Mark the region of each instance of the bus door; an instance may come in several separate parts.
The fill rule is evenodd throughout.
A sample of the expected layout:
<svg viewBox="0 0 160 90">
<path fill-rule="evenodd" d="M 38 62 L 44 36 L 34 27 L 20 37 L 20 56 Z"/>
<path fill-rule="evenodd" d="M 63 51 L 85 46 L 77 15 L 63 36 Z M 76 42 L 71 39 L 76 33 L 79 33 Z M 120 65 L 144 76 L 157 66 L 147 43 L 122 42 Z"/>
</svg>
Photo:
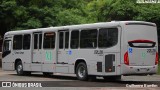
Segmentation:
<svg viewBox="0 0 160 90">
<path fill-rule="evenodd" d="M 57 51 L 58 56 L 57 59 L 58 60 L 57 63 L 56 72 L 68 72 L 68 65 L 67 67 L 68 63 L 69 54 L 68 56 L 69 50 L 68 51 L 69 41 L 69 31 L 65 31 L 67 30 L 63 31 L 59 31 L 58 33 L 59 41 L 58 39 L 59 44 L 58 48 L 59 47 Z"/>
<path fill-rule="evenodd" d="M 69 40 L 69 31 L 60 31 L 59 34 L 59 44 L 58 57 L 58 63 L 61 64 L 68 64 L 68 54 L 69 50 L 68 52 Z"/>
<path fill-rule="evenodd" d="M 32 63 L 35 63 L 40 64 L 42 60 L 42 59 L 41 55 L 42 57 L 41 53 L 42 39 L 42 33 L 40 32 L 36 33 L 34 33 L 33 36 L 33 56 Z"/>
</svg>

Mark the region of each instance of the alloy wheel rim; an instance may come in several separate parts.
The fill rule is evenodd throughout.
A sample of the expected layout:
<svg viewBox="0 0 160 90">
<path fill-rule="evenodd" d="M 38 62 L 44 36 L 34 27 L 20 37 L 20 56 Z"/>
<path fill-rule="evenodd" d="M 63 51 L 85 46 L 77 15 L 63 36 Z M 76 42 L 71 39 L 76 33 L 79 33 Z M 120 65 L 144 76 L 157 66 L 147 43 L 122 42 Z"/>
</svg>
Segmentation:
<svg viewBox="0 0 160 90">
<path fill-rule="evenodd" d="M 82 79 L 85 75 L 85 71 L 86 72 L 84 67 L 82 66 L 80 66 L 78 70 L 78 74 Z"/>
<path fill-rule="evenodd" d="M 18 65 L 18 70 L 19 74 L 22 69 L 22 65 Z"/>
</svg>

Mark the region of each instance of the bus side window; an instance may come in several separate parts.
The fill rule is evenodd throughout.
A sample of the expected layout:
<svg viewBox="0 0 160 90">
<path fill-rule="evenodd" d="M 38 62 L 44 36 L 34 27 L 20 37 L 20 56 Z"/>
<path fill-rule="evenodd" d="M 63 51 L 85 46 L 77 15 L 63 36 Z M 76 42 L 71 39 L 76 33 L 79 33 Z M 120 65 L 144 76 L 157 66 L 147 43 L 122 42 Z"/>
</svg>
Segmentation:
<svg viewBox="0 0 160 90">
<path fill-rule="evenodd" d="M 39 34 L 39 49 L 41 49 L 42 45 L 42 34 Z"/>
<path fill-rule="evenodd" d="M 38 49 L 38 34 L 34 34 L 34 49 Z"/>
<path fill-rule="evenodd" d="M 15 35 L 13 41 L 13 50 L 21 50 L 22 48 L 22 35 Z"/>
<path fill-rule="evenodd" d="M 65 33 L 61 32 L 59 34 L 59 49 L 63 49 L 63 41 L 64 37 L 63 39 L 64 34 Z"/>
<path fill-rule="evenodd" d="M 34 49 L 41 49 L 42 43 L 42 34 L 40 33 L 35 33 L 34 36 Z"/>
<path fill-rule="evenodd" d="M 69 32 L 65 32 L 65 49 L 68 49 L 69 43 Z"/>
<path fill-rule="evenodd" d="M 83 48 L 96 48 L 97 46 L 97 29 L 92 29 L 90 30 L 83 30 L 81 31 L 80 42 L 80 47 Z"/>
<path fill-rule="evenodd" d="M 72 49 L 77 49 L 79 46 L 79 31 L 77 29 L 76 31 L 72 31 L 71 34 L 71 44 L 70 44 Z"/>
<path fill-rule="evenodd" d="M 48 32 L 50 33 L 45 33 L 44 36 L 43 48 L 46 49 L 54 49 L 55 47 L 55 39 L 56 35 L 55 32 Z"/>
<path fill-rule="evenodd" d="M 30 49 L 30 45 L 31 35 L 29 34 L 25 34 L 23 37 L 23 49 L 26 50 Z"/>
<path fill-rule="evenodd" d="M 99 30 L 99 36 L 98 45 L 100 48 L 104 48 L 113 46 L 117 44 L 118 40 L 118 29 L 116 28 L 102 28 L 100 29 Z"/>
</svg>

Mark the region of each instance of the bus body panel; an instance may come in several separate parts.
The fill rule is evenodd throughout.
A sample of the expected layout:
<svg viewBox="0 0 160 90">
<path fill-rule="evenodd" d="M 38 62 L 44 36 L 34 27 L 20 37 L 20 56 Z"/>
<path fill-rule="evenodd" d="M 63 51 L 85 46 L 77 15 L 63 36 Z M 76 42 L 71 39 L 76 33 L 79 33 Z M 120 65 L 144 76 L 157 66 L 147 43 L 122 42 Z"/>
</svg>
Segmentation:
<svg viewBox="0 0 160 90">
<path fill-rule="evenodd" d="M 10 52 L 6 55 L 3 55 L 6 53 L 2 53 L 2 69 L 5 70 L 14 70 L 14 62 L 12 54 L 12 52 Z M 4 44 L 5 46 L 5 41 L 9 41 L 10 45 L 9 43 L 9 48 L 8 49 L 12 50 L 12 47 L 13 43 L 12 45 L 13 36 L 11 35 L 6 35 L 4 38 L 3 45 L 2 49 L 3 47 L 2 52 L 3 52 L 5 47 Z M 4 61 L 5 59 L 5 63 Z"/>
<path fill-rule="evenodd" d="M 72 68 L 72 65 L 71 64 L 76 62 L 76 60 L 81 59 L 85 60 L 86 64 L 87 64 L 88 74 L 91 75 L 97 75 L 101 76 L 106 75 L 120 75 L 120 67 L 117 65 L 120 65 L 120 43 L 121 37 L 120 39 L 121 35 L 121 27 L 119 26 L 115 26 L 118 30 L 118 40 L 117 44 L 111 47 L 105 48 L 101 48 L 89 49 L 85 48 L 87 49 L 80 48 L 82 49 L 79 48 L 78 50 L 72 49 L 69 50 L 73 53 L 67 55 L 69 55 L 69 62 L 68 62 Z M 107 56 L 108 55 L 114 55 L 114 59 L 111 63 L 114 70 L 109 72 L 110 71 L 106 72 L 105 70 L 105 66 L 108 64 L 105 65 L 105 56 Z M 102 28 L 111 28 L 109 27 L 105 27 L 105 26 Z M 101 68 L 100 69 L 98 65 L 100 65 Z M 69 69 L 70 71 L 70 68 Z M 73 69 L 72 70 L 73 72 Z"/>
<path fill-rule="evenodd" d="M 98 23 L 94 24 L 75 25 L 69 26 L 55 27 L 38 29 L 19 31 L 15 31 L 7 32 L 4 37 L 8 37 L 6 36 L 11 35 L 14 37 L 14 35 L 18 35 L 31 34 L 31 45 L 29 50 L 15 50 L 11 49 L 11 54 L 10 54 L 2 59 L 2 66 L 3 70 L 15 70 L 15 61 L 18 59 L 22 60 L 23 67 L 24 71 L 31 71 L 50 72 L 71 73 L 75 73 L 75 67 L 76 61 L 80 60 L 84 60 L 86 63 L 87 67 L 88 75 L 107 76 L 125 75 L 142 74 L 153 74 L 157 72 L 157 66 L 159 65 L 155 65 L 155 51 L 158 52 L 158 46 L 157 37 L 156 26 L 150 26 L 155 24 L 146 22 L 138 21 L 121 21 L 119 22 Z M 71 33 L 71 32 L 78 29 L 80 31 L 84 29 L 89 29 L 91 28 L 96 29 L 98 30 L 102 28 L 118 28 L 118 40 L 116 45 L 110 47 L 104 48 L 98 48 L 100 47 L 92 48 L 82 48 L 78 47 L 77 49 L 71 49 L 70 47 L 67 49 L 59 49 L 59 32 L 64 32 L 60 30 L 64 30 L 68 29 L 71 36 Z M 47 32 L 55 32 L 56 36 L 55 44 L 55 48 L 53 49 L 44 49 L 43 47 L 44 43 L 44 34 Z M 39 53 L 39 51 L 38 50 L 35 52 L 40 54 L 36 56 L 35 55 L 35 60 L 33 60 L 34 54 L 34 47 L 33 34 L 37 32 L 41 32 L 42 34 L 42 48 Z M 148 46 L 153 44 L 152 42 L 156 43 L 154 47 L 146 48 L 139 48 L 131 46 L 127 43 L 131 42 L 131 44 L 134 44 L 142 47 L 146 45 Z M 128 66 L 124 62 L 124 56 L 126 52 L 128 52 L 129 64 Z M 137 40 L 142 41 L 142 40 L 151 41 L 151 43 L 132 43 Z M 126 25 L 126 23 L 142 23 L 145 25 Z M 69 38 L 69 42 L 71 41 L 71 37 L 70 35 Z M 11 40 L 13 44 L 13 37 Z M 67 45 L 71 46 L 70 43 Z M 129 50 L 132 49 L 132 51 Z M 149 24 L 147 25 L 144 24 Z"/>
<path fill-rule="evenodd" d="M 124 23 L 123 26 L 123 43 L 122 48 L 123 48 L 121 61 L 122 63 L 123 61 L 121 71 L 122 69 L 122 74 L 126 75 L 135 74 L 155 74 L 157 71 L 157 65 L 155 65 L 156 53 L 158 53 L 158 49 L 157 34 L 157 30 L 155 25 L 149 25 L 147 24 L 141 25 L 141 23 L 139 23 L 135 25 L 127 25 L 127 23 Z M 125 54 L 128 55 L 128 60 L 129 62 L 127 66 L 125 63 L 124 64 Z M 155 42 L 155 45 L 153 45 L 153 42 Z"/>
</svg>

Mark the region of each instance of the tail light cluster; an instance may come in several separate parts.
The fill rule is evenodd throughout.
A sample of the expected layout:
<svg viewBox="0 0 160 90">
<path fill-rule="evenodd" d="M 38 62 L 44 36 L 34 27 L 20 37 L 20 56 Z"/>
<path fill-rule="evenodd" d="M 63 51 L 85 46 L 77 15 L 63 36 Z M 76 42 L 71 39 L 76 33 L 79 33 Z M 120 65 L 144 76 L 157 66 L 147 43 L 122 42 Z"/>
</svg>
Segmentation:
<svg viewBox="0 0 160 90">
<path fill-rule="evenodd" d="M 124 54 L 124 64 L 129 65 L 129 62 L 128 51 Z"/>
<path fill-rule="evenodd" d="M 129 62 L 128 51 L 124 54 L 124 64 L 129 65 Z M 159 61 L 158 52 L 156 52 L 155 63 L 155 65 L 157 65 Z"/>
<path fill-rule="evenodd" d="M 138 39 L 138 40 L 127 41 L 129 42 L 127 43 L 131 46 L 129 47 L 143 48 L 148 48 L 155 47 L 156 43 L 156 42 L 149 40 Z M 124 55 L 124 64 L 129 65 L 129 61 L 128 50 Z M 149 46 L 134 46 L 133 43 L 150 43 L 153 45 Z M 159 61 L 158 52 L 156 52 L 155 61 L 155 65 L 157 65 Z"/>
<path fill-rule="evenodd" d="M 155 64 L 156 66 L 158 64 L 159 60 L 158 56 L 158 52 L 156 52 Z"/>
</svg>

